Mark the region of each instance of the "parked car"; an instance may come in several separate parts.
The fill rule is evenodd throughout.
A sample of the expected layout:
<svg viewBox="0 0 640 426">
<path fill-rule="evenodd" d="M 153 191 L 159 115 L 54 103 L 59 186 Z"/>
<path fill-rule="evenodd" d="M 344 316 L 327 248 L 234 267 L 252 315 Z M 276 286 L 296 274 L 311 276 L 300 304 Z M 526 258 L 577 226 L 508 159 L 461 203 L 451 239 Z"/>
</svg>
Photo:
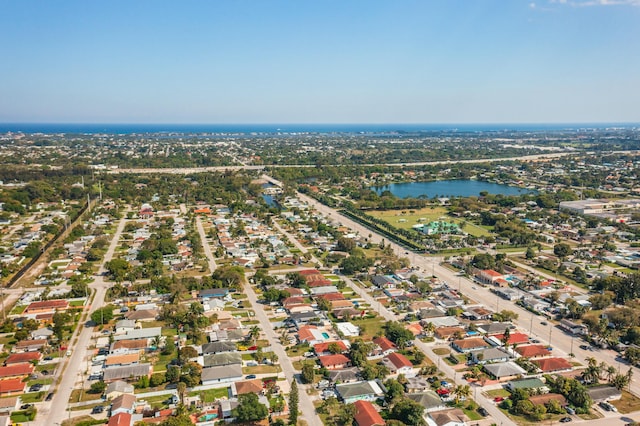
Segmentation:
<svg viewBox="0 0 640 426">
<path fill-rule="evenodd" d="M 583 350 L 588 350 L 589 348 L 589 346 L 587 345 L 583 345 L 585 344 L 579 346 L 579 348 Z"/>
<path fill-rule="evenodd" d="M 247 375 L 246 378 L 247 379 L 256 379 L 257 376 L 254 374 L 249 374 L 251 375 Z"/>
<path fill-rule="evenodd" d="M 610 402 L 603 401 L 599 403 L 599 405 L 600 407 L 607 411 L 617 411 L 616 407 L 609 403 Z"/>
<path fill-rule="evenodd" d="M 104 410 L 104 406 L 96 406 L 92 408 L 91 414 L 99 414 L 103 412 Z"/>
<path fill-rule="evenodd" d="M 51 401 L 53 399 L 54 393 L 52 393 L 54 392 L 50 393 L 46 396 L 45 401 Z"/>
<path fill-rule="evenodd" d="M 477 411 L 478 411 L 479 414 L 485 417 L 489 415 L 488 411 L 483 407 L 479 407 Z"/>
<path fill-rule="evenodd" d="M 33 405 L 31 404 L 25 404 L 21 405 L 20 409 L 23 410 L 25 410 L 31 407 Z"/>
<path fill-rule="evenodd" d="M 498 396 L 494 398 L 494 402 L 499 403 L 503 401 L 504 401 L 504 397 L 500 396 Z"/>
<path fill-rule="evenodd" d="M 564 423 L 571 422 L 572 420 L 572 418 L 567 416 L 562 418 L 561 417 L 560 422 Z"/>
<path fill-rule="evenodd" d="M 36 392 L 41 390 L 43 386 L 42 384 L 38 383 L 29 387 L 29 391 L 32 392 Z"/>
<path fill-rule="evenodd" d="M 575 415 L 575 411 L 572 407 L 566 406 L 568 407 L 565 407 L 566 412 L 571 415 Z"/>
<path fill-rule="evenodd" d="M 45 361 L 49 361 L 53 360 L 53 357 L 51 356 L 47 356 L 42 359 Z"/>
<path fill-rule="evenodd" d="M 540 324 L 544 326 L 546 326 L 549 324 L 545 321 L 542 321 Z"/>
</svg>

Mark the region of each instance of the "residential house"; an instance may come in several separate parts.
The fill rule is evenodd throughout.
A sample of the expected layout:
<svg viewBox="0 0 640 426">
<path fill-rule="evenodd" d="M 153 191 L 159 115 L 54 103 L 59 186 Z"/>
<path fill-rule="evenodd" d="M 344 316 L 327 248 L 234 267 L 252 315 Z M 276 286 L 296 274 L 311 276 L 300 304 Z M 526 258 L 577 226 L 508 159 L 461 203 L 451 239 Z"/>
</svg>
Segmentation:
<svg viewBox="0 0 640 426">
<path fill-rule="evenodd" d="M 133 422 L 132 419 L 132 415 L 128 413 L 120 413 L 118 414 L 110 417 L 107 426 L 132 426 Z"/>
<path fill-rule="evenodd" d="M 39 352 L 24 352 L 20 353 L 14 353 L 9 356 L 5 361 L 5 365 L 9 365 L 23 363 L 31 363 L 40 361 L 42 358 L 42 354 Z"/>
<path fill-rule="evenodd" d="M 535 391 L 535 393 L 546 393 L 550 390 L 546 386 L 544 382 L 539 378 L 523 378 L 525 379 L 511 380 L 506 384 L 506 388 L 511 392 L 512 392 L 518 389 L 531 390 Z"/>
<path fill-rule="evenodd" d="M 509 355 L 503 350 L 499 348 L 490 348 L 480 351 L 476 351 L 472 352 L 472 362 L 478 364 L 482 364 L 500 362 L 505 362 L 509 360 Z"/>
<path fill-rule="evenodd" d="M 555 393 L 544 393 L 546 394 L 534 395 L 531 396 L 527 399 L 534 405 L 547 405 L 550 401 L 554 400 L 558 402 L 561 407 L 567 406 L 567 400 L 563 395 Z"/>
<path fill-rule="evenodd" d="M 140 354 L 137 352 L 133 352 L 135 353 L 121 354 L 123 355 L 117 354 L 107 356 L 105 363 L 105 367 L 122 366 L 135 364 L 139 363 L 140 359 Z"/>
<path fill-rule="evenodd" d="M 315 344 L 313 347 L 315 354 L 319 356 L 328 355 L 333 354 L 329 349 L 329 345 L 334 346 L 340 348 L 340 353 L 346 353 L 349 349 L 346 343 L 342 339 L 338 341 L 324 342 Z"/>
<path fill-rule="evenodd" d="M 121 334 L 122 333 L 126 333 L 129 331 L 134 330 L 136 325 L 134 320 L 125 319 L 124 320 L 120 320 L 116 322 L 115 327 L 115 333 Z"/>
<path fill-rule="evenodd" d="M 604 385 L 601 386 L 587 387 L 587 392 L 591 398 L 594 403 L 598 403 L 604 401 L 608 401 L 619 400 L 622 396 L 621 391 L 612 386 Z"/>
<path fill-rule="evenodd" d="M 58 299 L 54 300 L 40 301 L 30 303 L 27 307 L 23 313 L 26 316 L 33 314 L 38 314 L 50 312 L 63 311 L 67 310 L 69 306 L 69 301 L 64 299 Z"/>
<path fill-rule="evenodd" d="M 368 381 L 364 381 L 352 383 L 337 384 L 335 387 L 336 391 L 340 398 L 345 404 L 349 404 L 359 400 L 373 401 L 384 396 L 386 390 L 379 380 L 372 380 Z"/>
<path fill-rule="evenodd" d="M 18 395 L 24 393 L 27 383 L 21 378 L 15 378 L 13 379 L 0 380 L 0 396 Z"/>
<path fill-rule="evenodd" d="M 381 336 L 373 339 L 373 343 L 379 347 L 381 352 L 384 357 L 396 351 L 397 349 L 396 345 L 390 340 L 387 337 Z"/>
<path fill-rule="evenodd" d="M 113 399 L 111 404 L 110 415 L 114 416 L 120 413 L 134 414 L 134 407 L 137 400 L 136 396 L 132 394 L 125 394 L 120 395 Z"/>
<path fill-rule="evenodd" d="M 18 409 L 19 405 L 19 397 L 12 397 L 8 398 L 0 398 L 0 415 L 10 415 L 14 411 Z"/>
<path fill-rule="evenodd" d="M 448 340 L 456 337 L 460 337 L 464 336 L 466 332 L 464 328 L 457 326 L 453 327 L 440 327 L 435 330 L 435 336 L 440 339 L 444 340 Z"/>
<path fill-rule="evenodd" d="M 385 422 L 371 402 L 362 400 L 354 401 L 355 412 L 354 419 L 357 426 L 384 426 Z"/>
<path fill-rule="evenodd" d="M 524 346 L 519 346 L 515 348 L 515 351 L 522 357 L 533 359 L 532 358 L 544 357 L 550 355 L 551 353 L 546 346 L 542 345 L 526 345 Z"/>
<path fill-rule="evenodd" d="M 481 283 L 486 284 L 495 284 L 499 280 L 504 280 L 503 274 L 493 270 L 478 270 L 475 276 Z"/>
<path fill-rule="evenodd" d="M 143 340 L 121 340 L 111 343 L 110 353 L 114 355 L 120 355 L 136 353 L 139 354 L 143 354 L 146 350 L 148 346 L 147 341 Z"/>
<path fill-rule="evenodd" d="M 24 340 L 20 341 L 14 346 L 14 350 L 17 352 L 40 351 L 47 345 L 47 339 L 36 339 L 34 340 Z"/>
<path fill-rule="evenodd" d="M 255 379 L 251 380 L 238 381 L 234 382 L 230 385 L 231 392 L 231 396 L 235 397 L 243 394 L 254 393 L 258 395 L 262 395 L 264 391 L 263 383 L 261 379 Z"/>
<path fill-rule="evenodd" d="M 150 377 L 153 371 L 152 366 L 147 363 L 142 364 L 134 364 L 126 366 L 118 366 L 106 368 L 103 371 L 103 380 L 108 383 L 117 380 L 137 380 L 142 376 Z"/>
<path fill-rule="evenodd" d="M 491 346 L 482 338 L 477 337 L 475 338 L 471 338 L 456 340 L 454 340 L 451 344 L 452 347 L 459 352 L 464 353 L 483 350 L 488 348 Z"/>
<path fill-rule="evenodd" d="M 202 346 L 202 351 L 203 355 L 210 354 L 229 352 L 233 352 L 237 351 L 237 347 L 235 343 L 226 341 L 225 342 L 221 342 L 213 342 L 206 344 Z"/>
<path fill-rule="evenodd" d="M 465 426 L 470 420 L 468 416 L 459 408 L 454 408 L 440 411 L 436 411 L 428 413 L 427 419 L 427 426 Z"/>
<path fill-rule="evenodd" d="M 134 386 L 125 382 L 120 380 L 116 380 L 116 381 L 109 383 L 106 388 L 104 394 L 107 400 L 112 400 L 123 394 L 134 394 Z"/>
<path fill-rule="evenodd" d="M 241 364 L 231 364 L 229 365 L 217 366 L 213 367 L 203 368 L 201 378 L 203 386 L 205 386 L 217 383 L 223 383 L 234 382 L 242 379 L 243 376 Z"/>
<path fill-rule="evenodd" d="M 359 371 L 357 367 L 352 367 L 339 370 L 330 370 L 328 373 L 328 379 L 333 383 L 350 383 L 358 381 Z"/>
<path fill-rule="evenodd" d="M 382 363 L 387 367 L 392 374 L 402 374 L 406 377 L 413 376 L 415 375 L 415 370 L 412 363 L 402 354 L 398 352 L 393 352 L 382 359 Z"/>
<path fill-rule="evenodd" d="M 144 340 L 147 342 L 148 346 L 154 338 L 161 336 L 162 332 L 161 327 L 151 327 L 149 328 L 135 329 L 127 331 L 126 334 L 118 335 L 114 336 L 114 341 L 125 340 Z"/>
<path fill-rule="evenodd" d="M 242 364 L 242 357 L 241 353 L 237 352 L 223 352 L 221 353 L 217 353 L 204 355 L 202 365 L 205 367 L 223 366 L 237 364 Z"/>
<path fill-rule="evenodd" d="M 351 360 L 344 355 L 340 354 L 331 355 L 319 356 L 318 358 L 321 365 L 329 370 L 342 369 L 351 366 Z"/>
<path fill-rule="evenodd" d="M 435 391 L 431 390 L 427 390 L 423 392 L 411 393 L 405 395 L 410 399 L 424 407 L 425 412 L 437 411 L 446 409 L 446 403 L 442 399 Z"/>
<path fill-rule="evenodd" d="M 573 367 L 571 363 L 563 358 L 555 357 L 553 358 L 545 358 L 531 361 L 536 365 L 537 365 L 541 372 L 548 373 L 571 370 Z"/>
<path fill-rule="evenodd" d="M 416 376 L 408 378 L 405 384 L 405 388 L 407 393 L 420 393 L 429 391 L 431 389 L 430 384 L 424 377 L 420 376 Z"/>
<path fill-rule="evenodd" d="M 36 330 L 35 330 L 30 333 L 30 336 L 32 340 L 45 340 L 50 338 L 54 334 L 52 329 L 47 328 L 40 328 Z"/>
<path fill-rule="evenodd" d="M 0 368 L 0 380 L 12 379 L 17 378 L 25 378 L 32 374 L 34 370 L 34 365 L 26 361 L 21 363 L 13 364 L 6 366 Z"/>
<path fill-rule="evenodd" d="M 499 380 L 511 380 L 517 378 L 527 373 L 524 369 L 514 362 L 510 361 L 507 362 L 488 364 L 483 365 L 483 369 L 488 373 L 495 378 Z"/>
<path fill-rule="evenodd" d="M 559 327 L 572 334 L 577 335 L 584 335 L 588 333 L 588 328 L 583 324 L 576 323 L 568 319 L 562 319 L 560 322 Z"/>
</svg>

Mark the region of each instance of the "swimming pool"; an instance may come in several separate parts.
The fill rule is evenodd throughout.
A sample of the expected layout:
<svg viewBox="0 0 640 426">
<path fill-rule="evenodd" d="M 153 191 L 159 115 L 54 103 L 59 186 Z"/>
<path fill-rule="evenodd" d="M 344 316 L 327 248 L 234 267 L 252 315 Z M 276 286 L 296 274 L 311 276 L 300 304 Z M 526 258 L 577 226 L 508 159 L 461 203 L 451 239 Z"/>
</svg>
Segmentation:
<svg viewBox="0 0 640 426">
<path fill-rule="evenodd" d="M 218 416 L 218 415 L 214 413 L 212 414 L 206 414 L 202 416 L 198 419 L 200 422 L 204 422 L 212 420 L 217 418 Z"/>
<path fill-rule="evenodd" d="M 330 335 L 328 333 L 324 332 L 322 333 L 321 333 L 323 337 L 323 338 L 328 339 L 330 338 Z"/>
</svg>

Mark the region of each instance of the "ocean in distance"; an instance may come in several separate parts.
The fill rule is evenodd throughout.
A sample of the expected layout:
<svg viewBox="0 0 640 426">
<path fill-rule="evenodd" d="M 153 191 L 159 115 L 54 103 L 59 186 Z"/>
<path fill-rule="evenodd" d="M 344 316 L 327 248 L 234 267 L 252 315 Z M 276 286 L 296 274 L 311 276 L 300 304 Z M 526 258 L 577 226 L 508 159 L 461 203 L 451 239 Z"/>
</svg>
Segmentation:
<svg viewBox="0 0 640 426">
<path fill-rule="evenodd" d="M 314 133 L 318 134 L 347 133 L 377 134 L 388 133 L 450 132 L 468 133 L 473 132 L 505 132 L 514 131 L 518 132 L 561 131 L 638 128 L 640 124 L 625 123 L 529 124 L 117 124 L 97 123 L 93 124 L 83 123 L 0 123 L 0 133 L 15 132 L 33 133 L 100 134 L 132 134 L 165 133 L 198 134 L 295 134 Z"/>
</svg>

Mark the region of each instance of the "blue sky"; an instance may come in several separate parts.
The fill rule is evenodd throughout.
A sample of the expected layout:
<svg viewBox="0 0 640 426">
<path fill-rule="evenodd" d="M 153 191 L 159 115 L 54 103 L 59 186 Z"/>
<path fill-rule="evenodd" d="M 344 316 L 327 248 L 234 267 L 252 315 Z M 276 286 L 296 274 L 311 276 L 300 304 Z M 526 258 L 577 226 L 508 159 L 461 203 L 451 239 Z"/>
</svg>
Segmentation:
<svg viewBox="0 0 640 426">
<path fill-rule="evenodd" d="M 173 123 L 471 123 L 640 122 L 640 0 L 333 0 L 71 1 L 0 0 L 0 122 Z"/>
</svg>

